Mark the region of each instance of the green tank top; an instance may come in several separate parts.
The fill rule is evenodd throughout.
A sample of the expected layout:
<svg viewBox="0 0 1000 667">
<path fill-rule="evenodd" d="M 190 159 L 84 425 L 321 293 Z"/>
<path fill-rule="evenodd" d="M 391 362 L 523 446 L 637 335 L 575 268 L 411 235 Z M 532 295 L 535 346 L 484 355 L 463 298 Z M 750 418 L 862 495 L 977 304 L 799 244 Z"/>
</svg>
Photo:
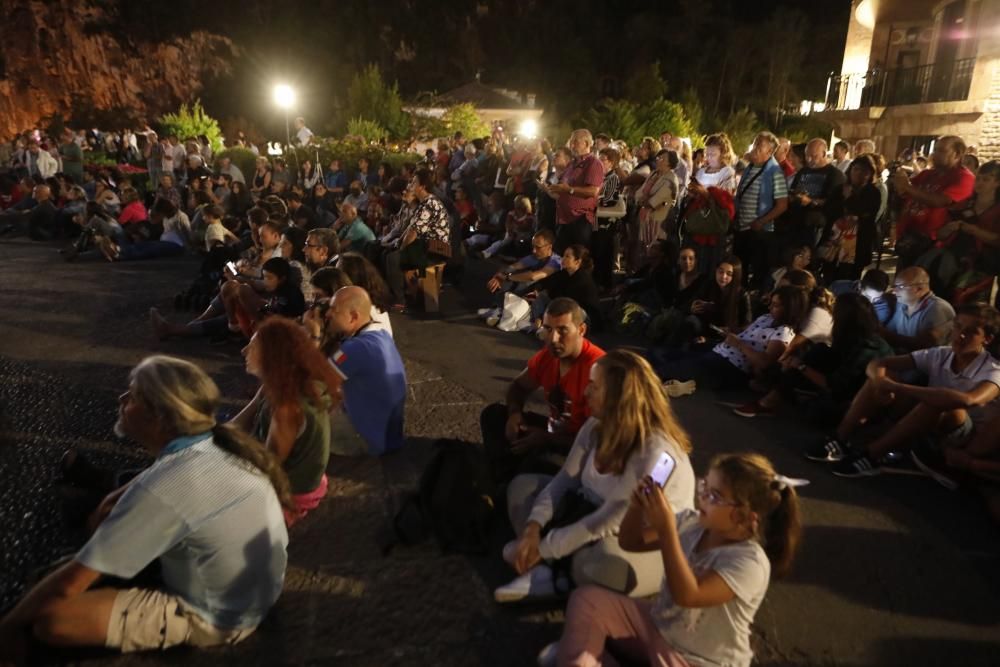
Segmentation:
<svg viewBox="0 0 1000 667">
<path fill-rule="evenodd" d="M 296 495 L 308 493 L 315 490 L 319 485 L 327 466 L 330 453 L 330 424 L 329 411 L 331 403 L 329 396 L 325 392 L 321 394 L 320 407 L 316 407 L 306 396 L 299 401 L 304 417 L 304 423 L 283 466 L 289 480 L 292 494 Z M 266 443 L 270 422 L 270 409 L 265 398 L 258 413 L 254 436 Z"/>
</svg>

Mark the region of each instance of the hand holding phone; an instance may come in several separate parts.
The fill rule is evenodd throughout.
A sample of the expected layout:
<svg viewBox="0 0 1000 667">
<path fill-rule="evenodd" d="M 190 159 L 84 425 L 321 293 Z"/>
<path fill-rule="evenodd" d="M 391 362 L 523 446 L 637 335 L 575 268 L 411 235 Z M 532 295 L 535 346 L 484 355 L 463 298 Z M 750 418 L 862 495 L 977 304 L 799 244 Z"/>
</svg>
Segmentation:
<svg viewBox="0 0 1000 667">
<path fill-rule="evenodd" d="M 671 455 L 666 452 L 662 452 L 656 464 L 650 474 L 651 479 L 662 488 L 666 483 L 670 477 L 676 465 L 675 461 Z"/>
<path fill-rule="evenodd" d="M 235 263 L 231 261 L 228 261 L 225 266 L 226 270 L 230 272 L 234 278 L 238 275 L 237 267 Z"/>
</svg>

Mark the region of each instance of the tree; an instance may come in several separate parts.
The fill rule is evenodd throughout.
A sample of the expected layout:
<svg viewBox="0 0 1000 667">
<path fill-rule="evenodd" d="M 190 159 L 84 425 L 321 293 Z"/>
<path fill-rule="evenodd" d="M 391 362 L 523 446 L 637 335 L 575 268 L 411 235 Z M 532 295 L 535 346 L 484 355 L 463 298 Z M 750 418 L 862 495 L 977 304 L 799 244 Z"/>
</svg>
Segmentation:
<svg viewBox="0 0 1000 667">
<path fill-rule="evenodd" d="M 625 100 L 604 100 L 584 114 L 577 125 L 588 128 L 593 132 L 602 132 L 633 145 L 638 144 L 643 136 L 643 130 L 636 116 L 636 105 L 632 102 Z"/>
<path fill-rule="evenodd" d="M 626 98 L 640 104 L 646 104 L 665 97 L 667 90 L 667 82 L 661 77 L 660 61 L 656 60 L 636 69 L 625 82 L 624 90 Z"/>
<path fill-rule="evenodd" d="M 662 133 L 667 132 L 675 136 L 688 137 L 700 141 L 699 133 L 689 120 L 684 109 L 680 104 L 664 99 L 659 99 L 649 104 L 639 106 L 636 115 L 644 134 L 658 138 Z"/>
<path fill-rule="evenodd" d="M 472 104 L 465 103 L 452 106 L 445 111 L 441 118 L 444 133 L 452 135 L 456 132 L 462 132 L 463 136 L 470 139 L 480 137 L 490 136 L 490 128 L 480 117 Z"/>
<path fill-rule="evenodd" d="M 389 85 L 384 82 L 379 68 L 375 65 L 369 65 L 355 75 L 347 92 L 347 105 L 344 117 L 348 119 L 356 119 L 363 118 L 372 120 L 379 126 L 385 129 L 392 138 L 404 138 L 409 135 L 410 127 L 409 115 L 404 110 L 397 84 Z"/>
<path fill-rule="evenodd" d="M 201 104 L 200 100 L 196 100 L 192 105 L 182 104 L 178 111 L 161 116 L 159 120 L 165 135 L 174 134 L 182 141 L 202 135 L 206 136 L 215 153 L 223 149 L 222 134 L 218 122 L 207 114 Z"/>
<path fill-rule="evenodd" d="M 358 117 L 360 118 L 353 118 L 348 122 L 347 129 L 347 135 L 361 137 L 369 141 L 378 141 L 386 137 L 386 130 L 380 126 L 377 122 L 367 119 Z"/>
</svg>

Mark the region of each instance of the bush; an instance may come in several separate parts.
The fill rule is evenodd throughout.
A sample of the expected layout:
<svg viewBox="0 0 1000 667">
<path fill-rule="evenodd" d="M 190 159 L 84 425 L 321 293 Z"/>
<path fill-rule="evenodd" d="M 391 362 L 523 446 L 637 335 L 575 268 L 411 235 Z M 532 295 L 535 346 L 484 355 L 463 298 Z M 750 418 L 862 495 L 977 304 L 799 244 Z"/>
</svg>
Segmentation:
<svg viewBox="0 0 1000 667">
<path fill-rule="evenodd" d="M 419 162 L 423 156 L 414 153 L 397 150 L 358 138 L 330 139 L 313 137 L 308 147 L 297 147 L 286 155 L 286 161 L 305 160 L 318 161 L 325 172 L 332 159 L 340 160 L 343 170 L 350 173 L 356 170 L 358 160 L 363 157 L 367 158 L 372 166 L 384 161 L 390 163 L 396 171 L 406 162 Z"/>
<path fill-rule="evenodd" d="M 785 116 L 779 133 L 784 135 L 793 143 L 804 143 L 816 137 L 829 141 L 833 130 L 833 125 L 814 116 Z"/>
<path fill-rule="evenodd" d="M 218 165 L 222 158 L 227 157 L 240 169 L 246 179 L 252 179 L 256 168 L 256 162 L 257 156 L 250 150 L 245 148 L 233 147 L 219 152 L 215 154 L 215 165 Z"/>
<path fill-rule="evenodd" d="M 360 137 L 368 141 L 378 141 L 386 138 L 387 134 L 386 130 L 375 121 L 359 117 L 350 119 L 347 126 L 347 135 L 355 137 Z"/>
<path fill-rule="evenodd" d="M 222 134 L 217 121 L 207 115 L 198 99 L 192 105 L 182 104 L 177 112 L 163 115 L 159 120 L 164 135 L 175 134 L 182 141 L 203 135 L 207 137 L 214 152 L 220 151 L 223 147 Z"/>
<path fill-rule="evenodd" d="M 699 143 L 701 139 L 699 133 L 687 117 L 682 106 L 665 99 L 660 99 L 648 104 L 640 105 L 627 100 L 605 100 L 583 115 L 578 126 L 589 128 L 593 133 L 601 132 L 606 133 L 614 138 L 623 140 L 631 146 L 639 144 L 644 136 L 651 136 L 657 138 L 664 132 L 669 132 L 674 135 L 690 137 L 695 144 Z"/>
<path fill-rule="evenodd" d="M 348 89 L 346 113 L 344 117 L 348 119 L 370 119 L 387 131 L 390 137 L 396 139 L 408 137 L 410 130 L 410 117 L 403 109 L 403 103 L 399 93 L 397 84 L 389 85 L 384 82 L 379 68 L 375 65 L 370 65 L 355 75 Z"/>
<path fill-rule="evenodd" d="M 721 125 L 721 130 L 727 134 L 733 146 L 734 152 L 737 157 L 742 157 L 762 127 L 755 113 L 745 106 L 729 116 Z"/>
<path fill-rule="evenodd" d="M 487 137 L 491 131 L 489 125 L 481 119 L 475 107 L 471 104 L 466 103 L 452 106 L 445 111 L 440 120 L 442 129 L 441 135 L 453 136 L 455 132 L 462 132 L 463 136 L 469 139 Z"/>
</svg>

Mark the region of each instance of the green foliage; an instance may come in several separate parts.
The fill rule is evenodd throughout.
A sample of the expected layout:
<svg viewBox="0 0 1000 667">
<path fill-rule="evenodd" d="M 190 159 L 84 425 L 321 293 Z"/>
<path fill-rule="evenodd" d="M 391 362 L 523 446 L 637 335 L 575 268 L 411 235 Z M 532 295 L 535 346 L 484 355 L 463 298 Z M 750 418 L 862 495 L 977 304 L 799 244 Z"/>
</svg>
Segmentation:
<svg viewBox="0 0 1000 667">
<path fill-rule="evenodd" d="M 290 153 L 285 158 L 294 162 L 297 157 L 299 162 L 306 159 L 319 163 L 325 172 L 332 160 L 339 159 L 345 171 L 351 171 L 356 168 L 358 160 L 363 157 L 367 158 L 372 166 L 384 161 L 390 163 L 397 172 L 402 164 L 408 162 L 418 163 L 423 157 L 415 153 L 406 152 L 400 147 L 392 144 L 385 146 L 357 138 L 333 139 L 314 137 L 308 147 L 295 147 L 294 156 Z"/>
<path fill-rule="evenodd" d="M 686 115 L 684 109 L 680 104 L 664 99 L 659 99 L 642 106 L 627 100 L 605 100 L 589 111 L 580 120 L 579 126 L 589 128 L 593 133 L 604 132 L 615 138 L 623 140 L 631 146 L 639 144 L 644 136 L 651 136 L 657 138 L 664 132 L 692 138 L 693 142 L 700 142 L 700 135 Z"/>
<path fill-rule="evenodd" d="M 359 117 L 350 119 L 347 126 L 347 136 L 360 137 L 369 141 L 378 141 L 386 138 L 387 131 L 375 121 L 364 118 Z"/>
<path fill-rule="evenodd" d="M 702 136 L 712 129 L 704 127 L 705 119 L 705 115 L 703 106 L 696 90 L 692 87 L 688 87 L 681 96 L 679 102 L 698 137 L 699 143 Z"/>
<path fill-rule="evenodd" d="M 742 156 L 753 141 L 757 133 L 763 129 L 755 113 L 745 106 L 731 114 L 721 125 L 720 130 L 727 134 L 733 146 L 734 152 L 737 156 Z"/>
<path fill-rule="evenodd" d="M 343 118 L 352 119 L 370 119 L 386 130 L 391 138 L 399 139 L 410 136 L 410 117 L 404 110 L 397 84 L 389 85 L 385 83 L 378 66 L 371 64 L 355 75 L 347 91 L 347 107 Z"/>
<path fill-rule="evenodd" d="M 829 141 L 833 130 L 833 125 L 814 116 L 786 116 L 779 131 L 783 135 L 789 138 L 792 143 L 804 143 L 813 138 L 822 138 Z"/>
<path fill-rule="evenodd" d="M 254 173 L 256 168 L 256 162 L 257 156 L 250 150 L 245 148 L 236 147 L 229 148 L 215 154 L 215 162 L 217 166 L 223 157 L 227 157 L 231 159 L 232 163 L 238 167 L 246 179 L 252 179 Z"/>
<path fill-rule="evenodd" d="M 87 167 L 112 167 L 117 166 L 117 162 L 113 157 L 109 156 L 103 151 L 91 151 L 84 154 L 84 160 Z"/>
<path fill-rule="evenodd" d="M 640 104 L 647 104 L 663 98 L 667 92 L 667 84 L 661 75 L 660 61 L 657 60 L 635 69 L 626 81 L 624 87 L 625 98 Z"/>
<path fill-rule="evenodd" d="M 455 105 L 447 109 L 440 119 L 442 131 L 438 136 L 445 135 L 451 136 L 456 132 L 462 132 L 467 139 L 471 139 L 479 137 L 485 137 L 490 135 L 490 126 L 481 119 L 473 105 L 468 103 Z"/>
<path fill-rule="evenodd" d="M 200 135 L 205 135 L 208 139 L 213 151 L 219 151 L 223 148 L 222 135 L 218 122 L 207 114 L 201 104 L 200 100 L 196 100 L 192 105 L 182 104 L 178 112 L 162 115 L 159 120 L 165 135 L 176 134 L 182 142 Z"/>
</svg>

